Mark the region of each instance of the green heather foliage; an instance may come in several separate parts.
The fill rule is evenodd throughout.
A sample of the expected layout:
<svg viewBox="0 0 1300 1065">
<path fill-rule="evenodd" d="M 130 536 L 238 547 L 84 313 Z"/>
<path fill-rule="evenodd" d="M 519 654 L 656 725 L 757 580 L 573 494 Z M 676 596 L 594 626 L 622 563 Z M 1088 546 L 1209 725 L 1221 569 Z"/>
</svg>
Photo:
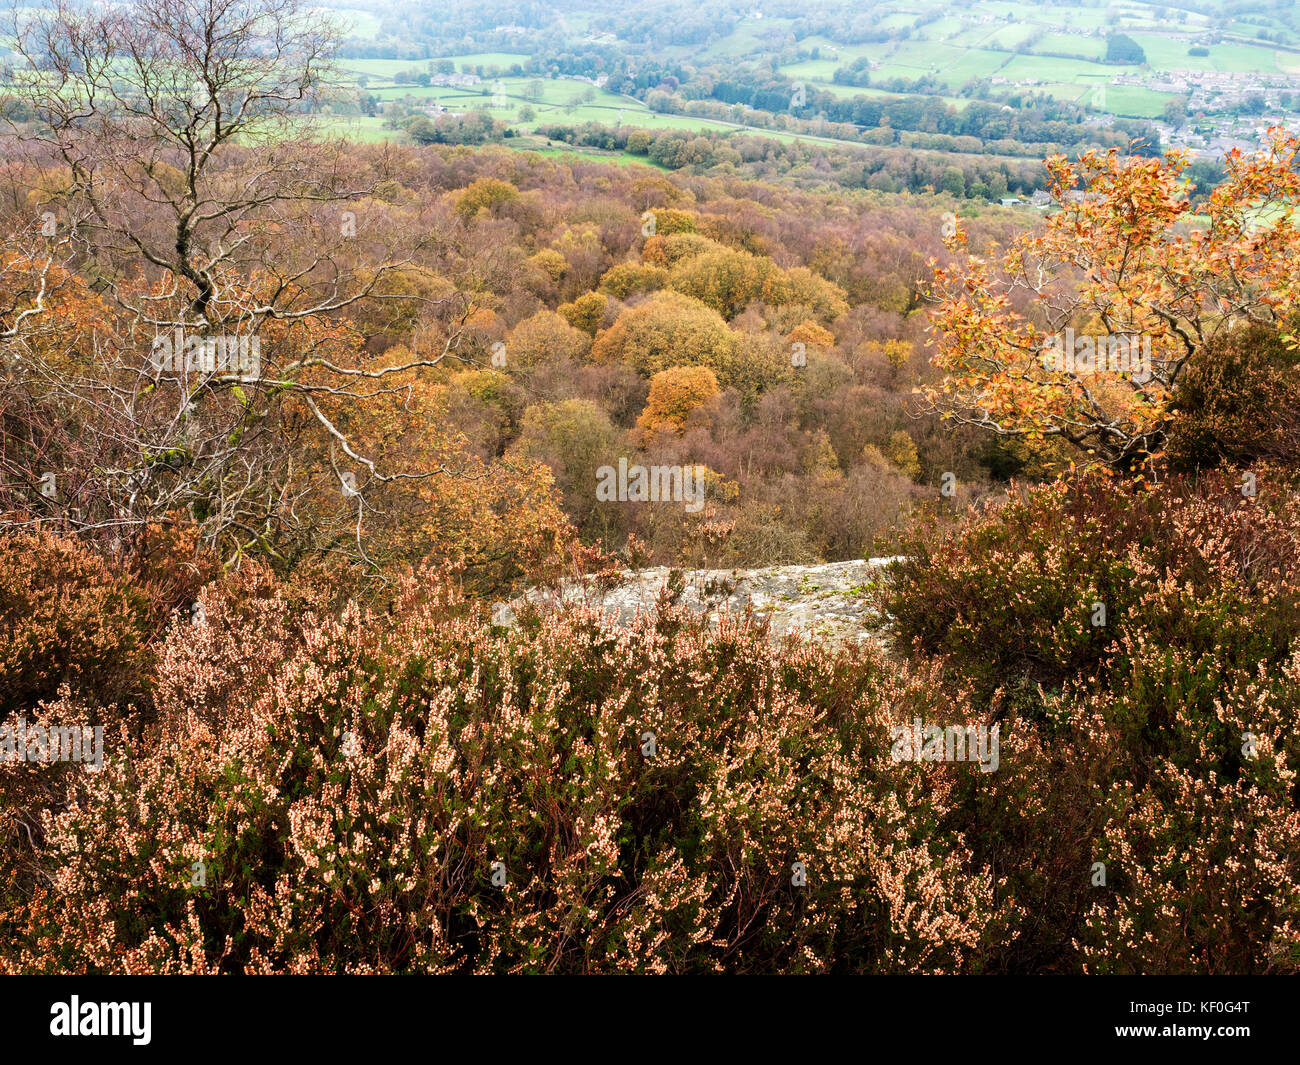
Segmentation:
<svg viewBox="0 0 1300 1065">
<path fill-rule="evenodd" d="M 1246 498 L 1233 474 L 1145 489 L 1093 476 L 1041 486 L 946 535 L 920 536 L 907 548 L 915 557 L 893 568 L 881 598 L 900 642 L 928 661 L 941 660 L 951 685 L 972 687 L 1013 738 L 1003 748 L 1001 771 L 963 788 L 956 814 L 978 859 L 1006 874 L 1006 892 L 1037 915 L 999 960 L 1011 971 L 1170 972 L 1294 971 L 1300 960 L 1294 922 L 1300 917 L 1300 815 L 1295 764 L 1299 759 L 1300 511 L 1292 482 L 1278 474 L 1259 474 L 1257 497 Z M 1090 625 L 1094 601 L 1106 604 L 1106 626 Z M 1106 887 L 1093 886 L 1091 869 L 1105 864 Z"/>
<path fill-rule="evenodd" d="M 1199 349 L 1191 358 L 1173 398 L 1174 421 L 1167 449 L 1171 464 L 1182 469 L 1211 468 L 1222 464 L 1245 465 L 1260 461 L 1286 463 L 1294 468 L 1300 461 L 1300 359 L 1278 331 L 1260 326 L 1236 330 Z"/>
<path fill-rule="evenodd" d="M 144 662 L 149 603 L 141 590 L 113 572 L 97 555 L 79 549 L 75 543 L 29 534 L 12 534 L 0 538 L 0 715 L 55 697 L 61 684 L 101 695 L 121 682 L 124 691 L 136 691 L 134 683 Z"/>
<path fill-rule="evenodd" d="M 1096 474 L 1052 483 L 1012 497 L 991 519 L 969 517 L 959 531 L 937 539 L 922 531 L 906 539 L 901 552 L 912 557 L 892 568 L 893 578 L 883 598 L 900 641 L 943 658 L 964 675 L 986 687 L 1011 683 L 1056 689 L 1081 675 L 1120 669 L 1130 664 L 1124 640 L 1183 645 L 1198 653 L 1222 653 L 1243 664 L 1282 665 L 1300 622 L 1300 586 L 1296 582 L 1300 510 L 1287 479 L 1280 472 L 1260 472 L 1252 499 L 1243 493 L 1243 474 L 1207 476 L 1198 486 L 1181 480 L 1158 486 L 1135 486 Z M 1093 625 L 1095 603 L 1106 606 L 1105 625 Z"/>
<path fill-rule="evenodd" d="M 24 890 L 9 866 L 0 965 L 22 971 L 685 972 L 730 971 L 965 971 L 981 968 L 986 948 L 999 940 L 990 874 L 972 866 L 961 836 L 945 830 L 948 791 L 920 766 L 889 761 L 888 723 L 934 702 L 925 677 L 893 676 L 878 659 L 795 646 L 774 653 L 756 628 L 731 625 L 710 638 L 671 606 L 626 632 L 612 632 L 589 614 L 534 619 L 516 631 L 497 630 L 435 575 L 424 574 L 377 614 L 349 605 L 340 616 L 253 578 L 213 584 L 203 595 L 207 624 L 178 620 L 157 645 L 157 722 L 113 739 L 102 772 L 69 774 L 64 793 L 36 819 L 42 875 Z M 796 861 L 807 869 L 807 886 L 791 884 Z"/>
<path fill-rule="evenodd" d="M 1287 479 L 1261 470 L 1256 497 L 1246 498 L 1234 473 L 1144 487 L 1087 475 L 1035 488 L 949 531 L 918 531 L 879 592 L 904 658 L 863 647 L 769 642 L 763 626 L 734 620 L 712 633 L 668 598 L 626 630 L 583 610 L 523 616 L 517 629 L 499 629 L 441 573 L 406 576 L 386 599 L 343 603 L 330 579 L 305 575 L 289 584 L 256 568 L 213 581 L 199 595 L 204 625 L 181 612 L 148 643 L 149 711 L 114 709 L 104 768 L 4 766 L 5 838 L 32 837 L 0 864 L 0 966 L 9 971 L 382 972 L 1293 972 L 1300 968 L 1300 812 L 1297 808 L 1300 512 Z M 925 723 L 1000 726 L 1000 767 L 892 761 L 890 726 Z M 103 699 L 86 689 L 23 710 L 76 722 L 105 716 Z M 89 549 L 43 539 L 37 547 L 92 565 Z M 1107 603 L 1106 626 L 1091 626 L 1093 601 Z"/>
</svg>

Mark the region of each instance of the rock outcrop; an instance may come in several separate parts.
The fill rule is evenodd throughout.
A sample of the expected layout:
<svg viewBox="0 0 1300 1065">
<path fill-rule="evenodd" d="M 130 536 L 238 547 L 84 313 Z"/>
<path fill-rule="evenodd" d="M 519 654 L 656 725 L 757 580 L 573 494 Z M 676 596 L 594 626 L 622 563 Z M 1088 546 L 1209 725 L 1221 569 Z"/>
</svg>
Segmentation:
<svg viewBox="0 0 1300 1065">
<path fill-rule="evenodd" d="M 775 639 L 791 632 L 821 639 L 877 640 L 884 625 L 866 593 L 879 577 L 879 570 L 896 558 L 874 558 L 816 565 L 792 565 L 743 570 L 682 570 L 678 604 L 705 615 L 713 625 L 721 614 L 744 615 L 747 610 L 770 620 L 770 632 Z M 600 588 L 593 582 L 566 582 L 559 592 L 535 589 L 508 604 L 498 604 L 493 616 L 497 624 L 510 625 L 525 601 L 545 610 L 568 604 L 582 604 L 597 608 L 616 624 L 628 624 L 638 613 L 652 610 L 673 573 L 667 566 L 623 572 L 623 581 L 612 588 Z"/>
</svg>

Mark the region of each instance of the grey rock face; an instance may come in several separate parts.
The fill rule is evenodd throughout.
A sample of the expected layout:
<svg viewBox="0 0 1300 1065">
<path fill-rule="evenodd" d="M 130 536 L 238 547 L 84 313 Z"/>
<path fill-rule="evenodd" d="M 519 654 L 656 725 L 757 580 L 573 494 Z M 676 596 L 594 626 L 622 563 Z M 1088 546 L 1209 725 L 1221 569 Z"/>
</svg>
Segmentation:
<svg viewBox="0 0 1300 1065">
<path fill-rule="evenodd" d="M 877 639 L 884 625 L 865 593 L 879 578 L 881 569 L 896 558 L 876 558 L 824 564 L 779 566 L 746 570 L 683 570 L 684 586 L 678 604 L 706 616 L 713 625 L 722 614 L 741 615 L 752 609 L 755 618 L 768 617 L 774 639 L 793 632 L 808 638 L 863 641 Z M 600 589 L 592 582 L 566 582 L 559 593 L 535 588 L 511 603 L 499 605 L 493 616 L 497 624 L 512 625 L 516 611 L 526 600 L 545 610 L 572 604 L 597 608 L 616 625 L 627 625 L 640 613 L 651 612 L 672 571 L 667 566 L 623 572 L 623 581 L 612 589 Z"/>
</svg>

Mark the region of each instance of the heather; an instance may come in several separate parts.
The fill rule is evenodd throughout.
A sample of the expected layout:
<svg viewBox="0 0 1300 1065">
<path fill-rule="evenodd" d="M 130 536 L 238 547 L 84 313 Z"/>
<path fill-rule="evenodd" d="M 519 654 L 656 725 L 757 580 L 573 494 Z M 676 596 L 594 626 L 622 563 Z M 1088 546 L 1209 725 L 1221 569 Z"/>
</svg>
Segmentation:
<svg viewBox="0 0 1300 1065">
<path fill-rule="evenodd" d="M 285 582 L 262 570 L 219 578 L 201 590 L 202 624 L 183 608 L 156 634 L 124 615 L 113 645 L 141 643 L 146 703 L 110 705 L 88 688 L 22 704 L 27 717 L 110 723 L 104 768 L 6 766 L 5 967 L 21 971 L 696 972 L 1268 972 L 1294 969 L 1300 821 L 1295 786 L 1297 516 L 1290 488 L 1266 478 L 1253 500 L 1229 474 L 1142 488 L 1099 475 L 1035 487 L 952 528 L 919 531 L 876 593 L 890 616 L 894 652 L 790 639 L 774 646 L 757 618 L 731 620 L 712 632 L 666 598 L 627 629 L 580 607 L 497 626 L 449 573 L 410 573 L 384 594 L 338 606 L 330 582 Z M 1001 726 L 1000 766 L 893 761 L 889 727 L 914 721 Z M 43 537 L 28 545 L 82 574 L 90 564 L 85 549 Z M 141 581 L 102 568 L 98 582 L 130 591 Z M 1090 626 L 1094 601 L 1107 602 L 1106 626 Z"/>
<path fill-rule="evenodd" d="M 1006 891 L 1037 915 L 1002 958 L 1009 967 L 1094 972 L 1249 972 L 1293 969 L 1300 860 L 1295 769 L 1300 588 L 1296 580 L 1300 530 L 1293 480 L 1276 473 L 1258 478 L 1258 494 L 1245 497 L 1240 475 L 1224 471 L 1198 480 L 1136 486 L 1097 475 L 1061 481 L 1017 494 L 990 516 L 969 516 L 958 529 L 915 537 L 910 560 L 894 566 L 880 596 L 893 621 L 895 638 L 920 661 L 942 661 L 949 683 L 971 687 L 1026 747 L 1003 759 L 1003 770 L 965 789 L 956 814 L 978 859 L 1006 873 Z M 1105 886 L 1095 885 L 1096 863 L 1104 864 Z"/>
<path fill-rule="evenodd" d="M 309 595 L 297 606 L 274 582 L 243 577 L 205 589 L 203 625 L 180 615 L 152 647 L 151 712 L 115 709 L 107 763 L 98 774 L 72 767 L 43 807 L 22 791 L 32 768 L 6 766 L 5 967 L 25 971 L 548 972 L 871 971 L 978 971 L 996 937 L 995 881 L 946 822 L 954 783 L 888 759 L 888 722 L 930 705 L 932 679 L 887 670 L 881 660 L 795 643 L 774 652 L 754 626 L 730 624 L 711 636 L 671 606 L 618 634 L 587 613 L 535 618 L 516 632 L 499 629 L 435 573 L 408 578 L 380 613 L 351 604 L 336 616 Z M 50 708 L 65 717 L 92 712 L 66 691 Z M 793 886 L 795 862 L 807 871 L 803 886 Z"/>
</svg>

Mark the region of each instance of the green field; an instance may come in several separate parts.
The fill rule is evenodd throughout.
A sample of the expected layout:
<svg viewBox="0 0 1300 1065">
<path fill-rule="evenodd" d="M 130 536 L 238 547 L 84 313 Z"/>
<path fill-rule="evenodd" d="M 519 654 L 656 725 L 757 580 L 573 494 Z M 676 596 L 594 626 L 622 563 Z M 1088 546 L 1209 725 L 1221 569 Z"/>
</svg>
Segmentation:
<svg viewBox="0 0 1300 1065">
<path fill-rule="evenodd" d="M 838 98 L 850 98 L 856 96 L 879 97 L 898 97 L 899 93 L 877 88 L 849 86 L 811 80 L 805 81 L 810 90 L 824 91 Z M 960 111 L 971 103 L 970 98 L 935 94 L 945 103 Z"/>
<path fill-rule="evenodd" d="M 778 38 L 794 24 L 792 19 L 766 18 L 761 20 L 743 19 L 732 33 L 710 44 L 708 52 L 720 56 L 738 56 L 770 48 L 772 38 Z M 682 46 L 663 49 L 664 54 L 674 57 L 693 50 Z"/>
<path fill-rule="evenodd" d="M 1187 70 L 1276 73 L 1300 71 L 1300 53 L 1277 48 L 1268 42 L 1207 38 L 1208 56 L 1190 57 L 1187 50 L 1217 24 L 1209 15 L 1136 0 L 1094 7 L 979 0 L 955 13 L 950 6 L 928 2 L 900 3 L 875 24 L 904 33 L 907 39 L 851 45 L 837 42 L 824 35 L 807 37 L 797 42 L 801 53 L 819 49 L 819 58 L 787 62 L 780 66 L 781 73 L 844 97 L 864 90 L 832 85 L 836 69 L 864 56 L 878 65 L 870 72 L 874 88 L 892 79 L 934 78 L 952 95 L 971 79 L 994 77 L 1007 79 L 995 91 L 1027 88 L 1071 101 L 1088 102 L 1121 117 L 1158 118 L 1171 96 L 1150 88 L 1108 84 L 1118 73 Z M 1124 32 L 1143 48 L 1148 62 L 1143 68 L 1103 63 L 1107 33 Z M 1231 31 L 1253 37 L 1261 28 L 1295 37 L 1281 21 L 1252 14 L 1250 22 L 1233 22 Z M 759 26 L 770 25 L 767 20 L 743 20 L 725 42 L 730 56 L 744 39 L 757 39 Z M 704 49 L 705 58 L 716 49 Z M 1106 83 L 1107 93 L 1096 91 Z"/>
<path fill-rule="evenodd" d="M 383 128 L 383 118 L 366 116 L 354 117 L 327 116 L 320 119 L 318 125 L 321 132 L 331 138 L 340 137 L 360 143 L 375 143 L 389 141 L 403 141 L 407 139 L 404 132 Z"/>
<path fill-rule="evenodd" d="M 349 28 L 350 36 L 371 40 L 375 40 L 379 36 L 380 19 L 372 13 L 357 9 L 339 8 L 331 11 Z"/>
<path fill-rule="evenodd" d="M 412 70 L 417 72 L 432 73 L 436 63 L 450 60 L 459 74 L 465 66 L 506 69 L 513 65 L 526 63 L 530 57 L 523 53 L 490 52 L 448 56 L 430 60 L 364 59 L 350 58 L 339 60 L 339 65 L 347 70 L 373 78 L 388 79 L 400 71 Z"/>
<path fill-rule="evenodd" d="M 1089 60 L 1098 61 L 1104 56 L 1106 48 L 1105 42 L 1097 38 L 1054 33 L 1043 35 L 1035 47 L 1035 51 L 1045 54 L 1057 54 L 1071 56 L 1081 56 Z"/>
<path fill-rule="evenodd" d="M 544 157 L 562 159 L 566 161 L 585 161 L 647 167 L 651 169 L 668 172 L 668 168 L 659 165 L 642 156 L 630 154 L 626 152 L 596 152 L 589 149 L 577 149 L 561 145 L 540 146 L 543 143 L 533 138 L 520 138 L 506 143 L 515 150 L 533 152 Z"/>
<path fill-rule="evenodd" d="M 1173 94 L 1163 93 L 1136 86 L 1116 86 L 1112 85 L 1105 88 L 1103 110 L 1122 116 L 1142 118 L 1159 118 L 1168 101 L 1179 98 Z"/>
<path fill-rule="evenodd" d="M 1195 70 L 1278 72 L 1277 53 L 1273 48 L 1238 44 L 1215 44 L 1208 47 L 1210 55 L 1206 57 L 1188 56 L 1188 42 L 1149 34 L 1132 34 L 1133 38 L 1144 50 L 1153 69 L 1160 70 L 1184 69 Z"/>
<path fill-rule="evenodd" d="M 920 91 L 960 110 L 972 99 L 962 91 L 973 82 L 991 78 L 994 98 L 1042 94 L 1106 112 L 1120 118 L 1159 119 L 1175 95 L 1142 85 L 1115 85 L 1118 74 L 1150 76 L 1169 71 L 1300 73 L 1300 53 L 1253 39 L 1263 28 L 1282 39 L 1292 36 L 1285 15 L 1239 14 L 1232 23 L 1213 14 L 1138 0 L 1118 0 L 1086 6 L 1018 0 L 974 0 L 961 8 L 935 0 L 885 0 L 862 7 L 863 22 L 892 39 L 839 41 L 823 22 L 821 34 L 801 37 L 806 19 L 784 11 L 736 17 L 730 31 L 699 44 L 665 44 L 651 49 L 655 59 L 711 70 L 762 67 L 777 58 L 779 74 L 840 99 L 898 94 L 885 86 L 894 79 L 912 82 L 925 78 L 931 87 Z M 740 130 L 777 138 L 832 142 L 828 138 L 748 127 L 719 119 L 652 112 L 642 103 L 570 78 L 499 76 L 493 72 L 528 63 L 530 55 L 514 51 L 479 51 L 430 60 L 349 59 L 341 62 L 349 77 L 367 76 L 366 90 L 382 101 L 435 102 L 454 112 L 483 111 L 525 135 L 550 124 L 579 125 L 589 122 L 657 130 Z M 585 10 L 563 12 L 558 23 L 572 42 L 617 44 L 602 9 L 593 3 Z M 430 73 L 448 59 L 457 73 L 482 71 L 483 83 L 469 87 L 420 86 L 393 82 L 394 75 Z M 1104 63 L 1108 35 L 1120 31 L 1143 47 L 1148 62 L 1142 67 Z M 834 84 L 836 70 L 861 58 L 872 62 L 869 88 Z M 355 20 L 357 36 L 379 36 L 383 17 L 354 9 L 337 12 Z M 360 139 L 398 136 L 376 119 L 350 123 Z M 1205 57 L 1187 55 L 1193 43 L 1209 49 Z"/>
</svg>

